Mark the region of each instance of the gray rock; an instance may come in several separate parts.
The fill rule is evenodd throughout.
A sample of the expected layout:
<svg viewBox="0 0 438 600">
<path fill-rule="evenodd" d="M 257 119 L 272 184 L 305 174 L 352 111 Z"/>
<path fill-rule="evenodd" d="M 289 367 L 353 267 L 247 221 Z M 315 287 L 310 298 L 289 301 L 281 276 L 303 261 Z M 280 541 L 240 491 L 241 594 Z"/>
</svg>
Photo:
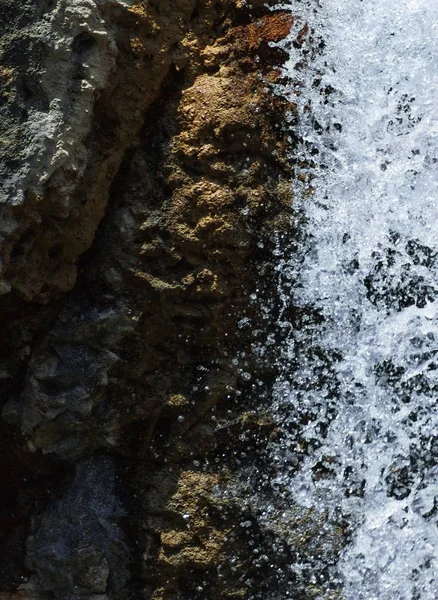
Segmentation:
<svg viewBox="0 0 438 600">
<path fill-rule="evenodd" d="M 50 503 L 41 517 L 35 519 L 33 526 L 34 533 L 28 540 L 27 557 L 27 567 L 36 573 L 32 583 L 42 593 L 50 593 L 60 600 L 72 600 L 76 598 L 89 598 L 96 594 L 106 594 L 110 588 L 115 593 L 120 594 L 127 582 L 126 565 L 129 553 L 122 531 L 118 523 L 123 511 L 115 495 L 115 470 L 111 460 L 103 458 L 85 460 L 76 466 L 74 478 L 62 496 Z"/>
</svg>

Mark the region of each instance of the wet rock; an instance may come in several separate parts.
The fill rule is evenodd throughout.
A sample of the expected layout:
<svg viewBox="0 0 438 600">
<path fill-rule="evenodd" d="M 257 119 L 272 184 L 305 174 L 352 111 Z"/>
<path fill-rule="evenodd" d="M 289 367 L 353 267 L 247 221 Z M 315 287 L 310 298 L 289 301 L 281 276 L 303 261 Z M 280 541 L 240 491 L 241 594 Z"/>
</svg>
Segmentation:
<svg viewBox="0 0 438 600">
<path fill-rule="evenodd" d="M 10 432 L 15 453 L 26 466 L 29 486 L 14 485 L 10 504 L 28 516 L 21 526 L 14 577 L 0 574 L 0 587 L 13 597 L 46 600 L 153 598 L 251 598 L 267 565 L 251 571 L 252 530 L 261 546 L 274 535 L 254 520 L 254 530 L 236 524 L 252 520 L 248 506 L 239 506 L 238 464 L 233 453 L 244 453 L 244 440 L 218 454 L 224 430 L 233 432 L 236 423 L 252 436 L 268 439 L 273 425 L 257 413 L 262 401 L 257 382 L 273 376 L 268 355 L 261 360 L 253 350 L 268 318 L 255 299 L 275 276 L 271 260 L 276 233 L 289 223 L 291 166 L 283 121 L 294 108 L 272 92 L 284 52 L 270 45 L 286 36 L 292 17 L 258 3 L 182 0 L 174 2 L 59 0 L 36 5 L 10 0 L 2 36 L 2 140 L 6 149 L 0 170 L 3 201 L 0 224 L 0 300 L 2 424 Z"/>
<path fill-rule="evenodd" d="M 107 592 L 110 588 L 119 598 L 126 590 L 128 576 L 126 564 L 130 554 L 122 531 L 118 522 L 125 513 L 115 495 L 116 472 L 111 460 L 103 459 L 91 459 L 78 464 L 73 478 L 60 498 L 49 503 L 43 515 L 36 518 L 32 524 L 32 531 L 27 544 L 27 568 L 35 573 L 30 583 L 38 593 L 53 595 L 60 599 L 69 600 L 76 598 L 108 598 Z"/>
</svg>

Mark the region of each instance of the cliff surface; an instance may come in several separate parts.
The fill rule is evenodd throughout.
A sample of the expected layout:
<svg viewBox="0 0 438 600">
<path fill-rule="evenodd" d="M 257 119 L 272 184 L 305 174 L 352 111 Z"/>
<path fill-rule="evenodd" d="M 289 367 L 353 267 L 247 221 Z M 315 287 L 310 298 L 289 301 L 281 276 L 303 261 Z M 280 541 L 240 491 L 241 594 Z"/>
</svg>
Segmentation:
<svg viewBox="0 0 438 600">
<path fill-rule="evenodd" d="M 276 277 L 271 254 L 289 216 L 291 169 L 284 126 L 286 112 L 293 116 L 293 106 L 274 94 L 271 87 L 279 78 L 283 52 L 271 45 L 288 35 L 293 17 L 255 0 L 124 0 L 3 0 L 0 45 L 1 115 L 0 324 L 3 343 L 0 352 L 0 382 L 2 394 L 0 473 L 0 587 L 2 600 L 145 599 L 257 598 L 281 584 L 283 576 L 269 567 L 271 561 L 291 560 L 291 549 L 279 555 L 272 538 L 282 534 L 263 530 L 252 516 L 242 475 L 248 455 L 254 461 L 276 430 L 262 410 L 273 372 L 269 346 L 263 356 L 259 351 L 270 315 L 261 299 Z"/>
</svg>

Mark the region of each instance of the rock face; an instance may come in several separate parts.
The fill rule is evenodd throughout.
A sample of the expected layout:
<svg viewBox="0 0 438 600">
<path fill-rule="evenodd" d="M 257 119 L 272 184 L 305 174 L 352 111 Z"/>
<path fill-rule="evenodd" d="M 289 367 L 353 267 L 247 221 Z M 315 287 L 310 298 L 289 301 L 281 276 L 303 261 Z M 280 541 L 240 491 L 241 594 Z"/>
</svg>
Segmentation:
<svg viewBox="0 0 438 600">
<path fill-rule="evenodd" d="M 282 581 L 269 570 L 273 534 L 262 530 L 253 518 L 240 473 L 246 456 L 276 433 L 272 422 L 260 412 L 272 376 L 271 355 L 257 351 L 270 317 L 260 300 L 273 281 L 272 250 L 289 217 L 291 175 L 284 123 L 286 113 L 293 117 L 293 107 L 272 93 L 272 84 L 279 80 L 283 52 L 272 44 L 288 35 L 293 17 L 257 1 L 229 0 L 46 0 L 42 2 L 3 0 L 0 47 L 1 117 L 0 324 L 3 344 L 0 353 L 0 383 L 2 394 L 0 501 L 0 554 L 9 557 L 0 567 L 0 598 L 44 600 L 263 598 Z M 265 558 L 254 560 L 253 545 L 266 549 Z"/>
</svg>

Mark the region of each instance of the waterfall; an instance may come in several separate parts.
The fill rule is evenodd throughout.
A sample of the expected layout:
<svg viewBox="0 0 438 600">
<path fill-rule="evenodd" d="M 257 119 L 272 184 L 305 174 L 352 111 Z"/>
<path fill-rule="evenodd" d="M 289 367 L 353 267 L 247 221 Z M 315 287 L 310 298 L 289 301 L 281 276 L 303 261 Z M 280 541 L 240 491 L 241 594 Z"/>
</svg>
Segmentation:
<svg viewBox="0 0 438 600">
<path fill-rule="evenodd" d="M 348 522 L 348 536 L 330 577 L 339 579 L 344 600 L 436 600 L 438 593 L 438 106 L 438 3 L 433 0 L 305 0 L 288 7 L 297 18 L 289 40 L 288 83 L 283 90 L 298 107 L 297 143 L 292 157 L 296 165 L 294 218 L 299 234 L 295 249 L 279 248 L 278 264 L 280 315 L 277 326 L 288 334 L 280 349 L 279 375 L 274 387 L 274 414 L 283 431 L 282 441 L 271 445 L 278 469 L 273 485 L 287 489 L 300 508 Z M 292 44 L 304 22 L 309 25 L 308 41 Z"/>
</svg>

